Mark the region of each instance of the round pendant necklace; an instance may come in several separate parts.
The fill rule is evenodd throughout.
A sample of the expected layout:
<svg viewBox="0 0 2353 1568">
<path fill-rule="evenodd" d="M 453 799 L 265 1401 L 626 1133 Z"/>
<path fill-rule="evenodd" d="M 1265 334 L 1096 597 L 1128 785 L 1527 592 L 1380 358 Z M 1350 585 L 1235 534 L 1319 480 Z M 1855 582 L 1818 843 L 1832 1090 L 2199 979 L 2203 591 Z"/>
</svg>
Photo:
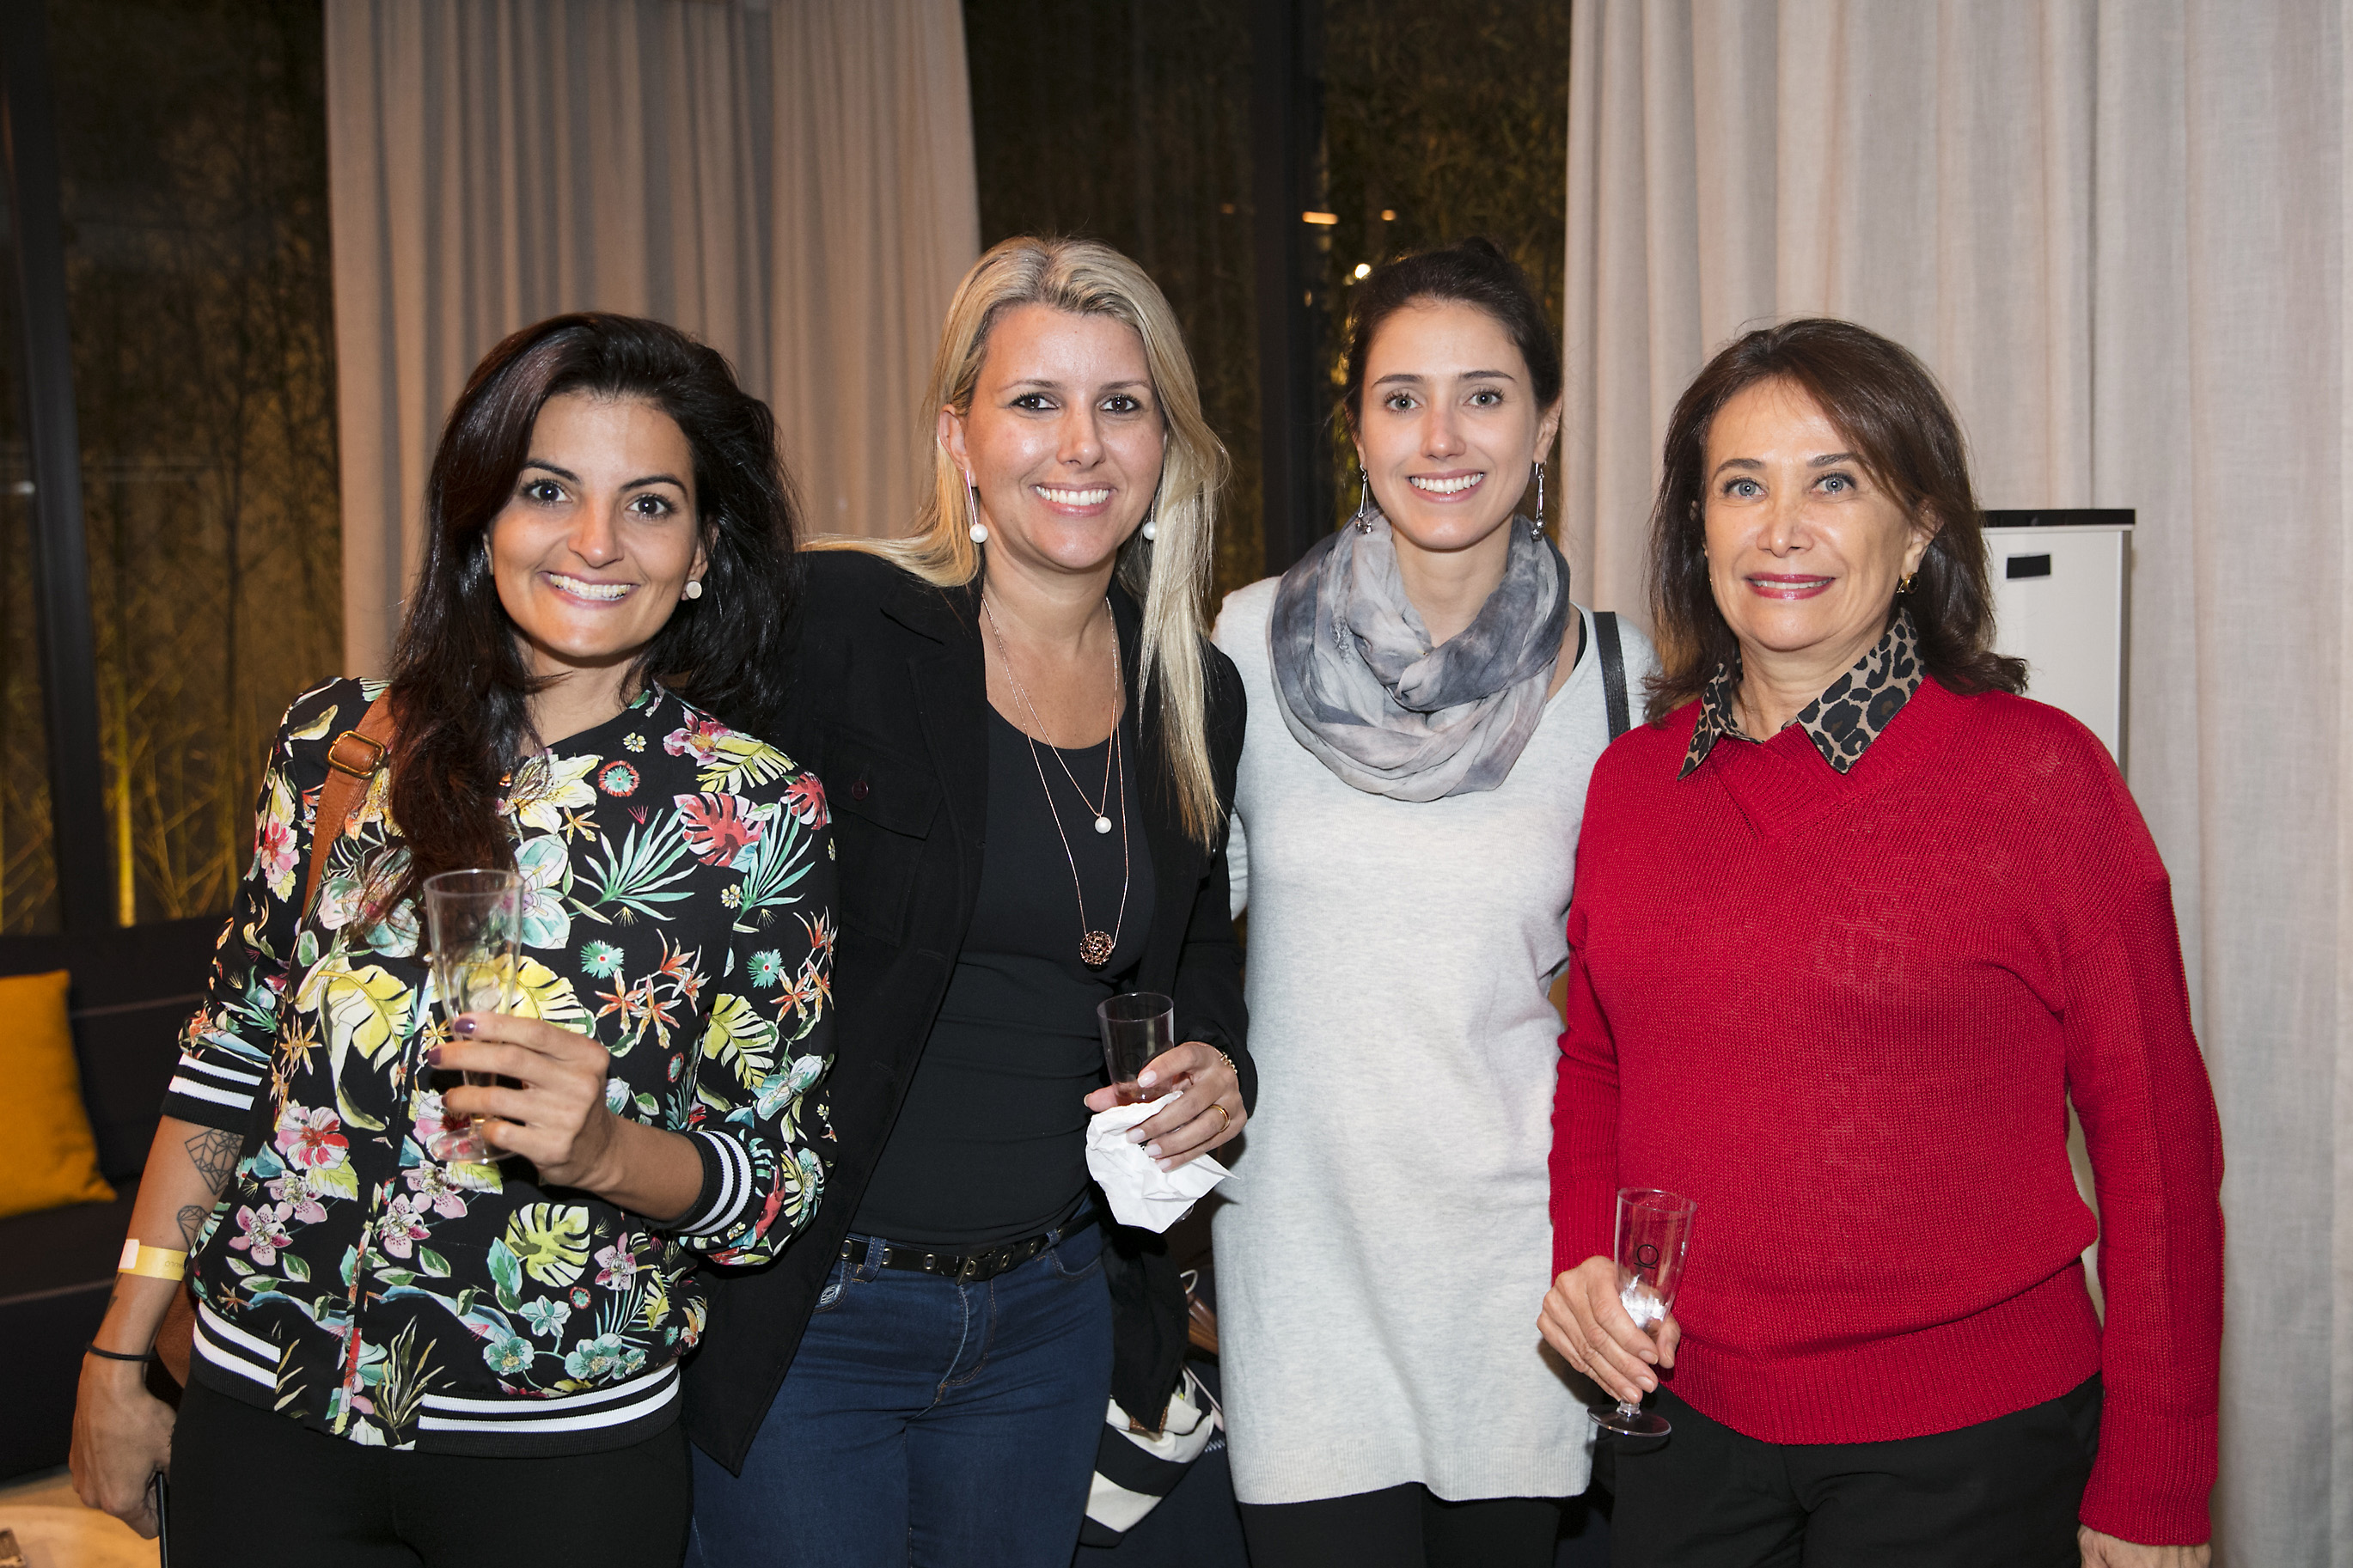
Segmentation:
<svg viewBox="0 0 2353 1568">
<path fill-rule="evenodd" d="M 1096 833 L 1108 835 L 1113 826 L 1107 812 L 1113 798 L 1113 780 L 1117 781 L 1123 857 L 1123 886 L 1113 929 L 1109 933 L 1092 927 L 1086 915 L 1083 889 L 1071 847 L 1042 764 L 1036 735 L 1023 731 L 1072 876 L 1082 930 L 1081 960 L 1088 968 L 1102 968 L 1115 953 L 1124 922 L 1132 874 L 1124 772 L 1119 767 L 1121 739 L 1117 708 L 1122 678 L 1115 626 L 1112 641 L 1113 716 L 1106 749 L 1106 767 L 1101 806 L 1092 804 L 1049 736 L 1047 744 L 1078 798 L 1092 811 Z M 981 604 L 1008 679 L 1037 731 L 1043 733 L 1044 727 L 1032 700 L 1016 675 L 998 624 L 984 593 Z M 1108 617 L 1111 605 L 1106 596 L 1104 605 Z"/>
</svg>

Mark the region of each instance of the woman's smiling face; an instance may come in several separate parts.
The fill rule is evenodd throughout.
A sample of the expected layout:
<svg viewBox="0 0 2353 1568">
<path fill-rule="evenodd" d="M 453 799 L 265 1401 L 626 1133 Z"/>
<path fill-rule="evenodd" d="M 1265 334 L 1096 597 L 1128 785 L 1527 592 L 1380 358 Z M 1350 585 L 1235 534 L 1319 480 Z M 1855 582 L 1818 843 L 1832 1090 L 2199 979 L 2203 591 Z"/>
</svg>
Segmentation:
<svg viewBox="0 0 2353 1568">
<path fill-rule="evenodd" d="M 976 489 L 993 561 L 1017 558 L 1022 567 L 1051 574 L 1088 574 L 1103 568 L 1142 522 L 1159 483 L 1167 437 L 1142 340 L 1135 329 L 1112 316 L 1071 313 L 1032 302 L 1007 311 L 991 326 L 969 409 L 962 416 L 944 408 L 938 417 L 938 437 Z"/>
<path fill-rule="evenodd" d="M 1705 443 L 1704 539 L 1713 596 L 1753 668 L 1758 656 L 1803 656 L 1838 668 L 1852 664 L 1875 644 L 1888 622 L 1900 580 L 1916 568 L 1933 536 L 1871 475 L 1810 395 L 1788 381 L 1770 380 L 1750 384 L 1726 401 L 1710 424 Z"/>
<path fill-rule="evenodd" d="M 1377 505 L 1405 542 L 1432 553 L 1461 551 L 1485 541 L 1508 521 L 1525 491 L 1535 458 L 1550 446 L 1558 411 L 1538 406 L 1525 360 L 1502 322 L 1483 310 L 1461 301 L 1411 303 L 1381 321 L 1366 352 L 1356 446 Z"/>
<path fill-rule="evenodd" d="M 632 663 L 675 612 L 689 583 L 706 570 L 694 499 L 692 451 L 684 433 L 666 413 L 647 401 L 570 393 L 548 399 L 538 416 L 513 494 L 487 530 L 491 562 L 501 602 L 518 631 L 533 674 L 546 677 Z"/>
</svg>

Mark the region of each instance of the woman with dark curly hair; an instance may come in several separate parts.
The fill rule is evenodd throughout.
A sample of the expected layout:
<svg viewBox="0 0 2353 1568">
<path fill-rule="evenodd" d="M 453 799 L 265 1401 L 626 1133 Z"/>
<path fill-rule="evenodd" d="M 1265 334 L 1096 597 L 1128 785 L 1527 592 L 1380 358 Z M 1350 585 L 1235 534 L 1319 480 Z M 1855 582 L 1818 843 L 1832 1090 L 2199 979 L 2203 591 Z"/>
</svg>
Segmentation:
<svg viewBox="0 0 2353 1568">
<path fill-rule="evenodd" d="M 1662 663 L 1646 724 L 1611 749 L 1592 774 L 1567 933 L 1572 956 L 1552 1156 L 1556 1282 L 1541 1310 L 1546 1338 L 1620 1401 L 1653 1394 L 1672 1432 L 1620 1453 L 1612 1543 L 1620 1563 L 1716 1568 L 1772 1564 L 2203 1564 L 2215 1447 L 2221 1279 L 2219 1126 L 2190 1020 L 2166 870 L 2112 759 L 2080 723 L 2021 696 L 2024 667 L 1995 653 L 1985 550 L 1960 429 L 1929 373 L 1904 348 L 1849 322 L 1806 319 L 1746 334 L 1712 361 L 1673 411 L 1652 523 L 1653 627 Z M 1697 1202 L 1687 1270 L 1672 1311 L 1645 1335 L 1621 1303 L 1611 1244 L 1615 1193 L 1663 1187 Z M 2101 1208 L 2098 1225 L 2078 1194 L 2066 1147 L 2069 1102 L 2084 1123 Z M 2097 1236 L 2106 1313 L 2095 1311 L 2079 1256 Z"/>
<path fill-rule="evenodd" d="M 719 354 L 656 321 L 575 314 L 516 332 L 483 360 L 450 414 L 427 489 L 427 544 L 389 680 L 333 679 L 294 700 L 265 769 L 253 858 L 172 1083 L 132 1220 L 122 1279 L 83 1369 L 72 1462 L 82 1497 L 153 1535 L 150 1477 L 172 1474 L 171 1538 L 191 1562 L 347 1565 L 679 1561 L 691 1487 L 677 1374 L 706 1317 L 694 1264 L 768 1260 L 817 1207 L 823 1176 L 800 1108 L 831 1058 L 832 861 L 822 791 L 784 754 L 756 738 L 776 710 L 776 651 L 791 608 L 793 512 L 766 407 L 742 391 Z M 418 895 L 427 878 L 464 868 L 519 874 L 521 948 L 508 1011 L 449 1014 L 435 998 Z M 191 1377 L 177 1419 L 142 1387 L 143 1364 L 184 1271 L 196 1298 Z M 454 1153 L 442 1136 L 460 1118 L 478 1128 L 490 1155 Z"/>
</svg>

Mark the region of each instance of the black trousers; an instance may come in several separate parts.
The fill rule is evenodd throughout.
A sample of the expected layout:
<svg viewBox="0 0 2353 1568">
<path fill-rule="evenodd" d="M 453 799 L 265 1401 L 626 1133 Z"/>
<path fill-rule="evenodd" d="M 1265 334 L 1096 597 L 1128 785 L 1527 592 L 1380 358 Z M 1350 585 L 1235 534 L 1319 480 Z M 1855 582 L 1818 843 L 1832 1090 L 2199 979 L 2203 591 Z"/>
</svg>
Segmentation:
<svg viewBox="0 0 2353 1568">
<path fill-rule="evenodd" d="M 2097 1445 L 2102 1389 L 2096 1375 L 2063 1397 L 1958 1430 L 1906 1439 L 1854 1444 L 1781 1445 L 1751 1438 L 1716 1423 L 1662 1389 L 1656 1406 L 1674 1428 L 1665 1438 L 1602 1437 L 1617 1447 L 1612 1540 L 1617 1568 L 2068 1568 L 2078 1565 L 2077 1515 Z"/>
<path fill-rule="evenodd" d="M 1562 1517 L 1562 1499 L 1505 1498 L 1450 1502 L 1439 1499 L 1419 1483 L 1374 1491 L 1291 1504 L 1241 1506 L 1243 1530 L 1252 1568 L 1550 1568 Z"/>
<path fill-rule="evenodd" d="M 173 1437 L 168 1542 L 174 1568 L 518 1568 L 544 1563 L 571 1568 L 675 1568 L 683 1556 L 691 1503 L 691 1468 L 682 1426 L 607 1452 L 558 1458 L 491 1458 L 365 1447 L 195 1385 L 185 1395 Z"/>
</svg>

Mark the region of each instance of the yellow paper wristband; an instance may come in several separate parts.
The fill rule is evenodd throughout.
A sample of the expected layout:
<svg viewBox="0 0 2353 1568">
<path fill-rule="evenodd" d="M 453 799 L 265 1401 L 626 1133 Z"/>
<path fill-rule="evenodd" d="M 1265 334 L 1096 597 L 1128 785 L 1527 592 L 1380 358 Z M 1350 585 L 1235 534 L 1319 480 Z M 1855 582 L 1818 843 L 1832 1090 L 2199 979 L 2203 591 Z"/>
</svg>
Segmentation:
<svg viewBox="0 0 2353 1568">
<path fill-rule="evenodd" d="M 187 1256 L 186 1252 L 153 1247 L 132 1239 L 124 1242 L 118 1266 L 119 1272 L 173 1280 L 182 1279 L 185 1276 Z"/>
</svg>

